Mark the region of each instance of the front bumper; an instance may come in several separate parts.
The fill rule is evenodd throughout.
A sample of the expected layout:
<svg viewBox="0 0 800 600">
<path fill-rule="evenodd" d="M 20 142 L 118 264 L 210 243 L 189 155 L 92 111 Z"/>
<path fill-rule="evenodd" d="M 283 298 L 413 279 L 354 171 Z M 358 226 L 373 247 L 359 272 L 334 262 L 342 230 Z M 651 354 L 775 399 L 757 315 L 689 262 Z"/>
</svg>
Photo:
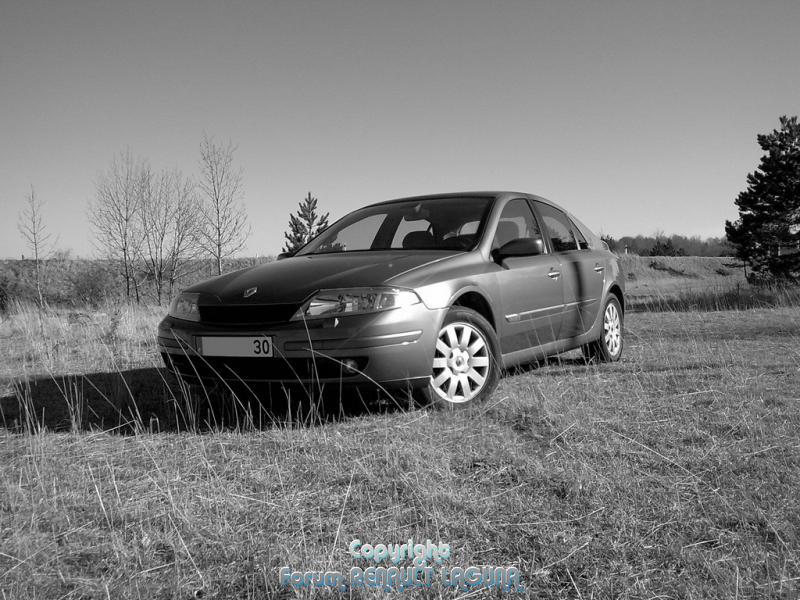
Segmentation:
<svg viewBox="0 0 800 600">
<path fill-rule="evenodd" d="M 409 307 L 372 314 L 260 326 L 246 325 L 216 325 L 186 321 L 167 316 L 158 326 L 159 349 L 167 367 L 181 376 L 191 379 L 225 381 L 307 383 L 376 383 L 388 387 L 424 385 L 430 376 L 435 343 L 446 309 L 428 309 L 422 302 Z M 268 336 L 272 338 L 273 357 L 224 357 L 203 355 L 201 339 L 205 336 Z"/>
</svg>

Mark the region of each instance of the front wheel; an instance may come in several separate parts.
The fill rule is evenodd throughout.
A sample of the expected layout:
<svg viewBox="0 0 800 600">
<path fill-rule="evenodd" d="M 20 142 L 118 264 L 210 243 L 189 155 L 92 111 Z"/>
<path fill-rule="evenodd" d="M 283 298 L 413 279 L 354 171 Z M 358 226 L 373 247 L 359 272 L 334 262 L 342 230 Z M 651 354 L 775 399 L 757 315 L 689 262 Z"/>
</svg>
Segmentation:
<svg viewBox="0 0 800 600">
<path fill-rule="evenodd" d="M 493 329 L 486 319 L 474 310 L 461 307 L 454 307 L 447 314 L 437 336 L 432 363 L 432 374 L 424 392 L 425 399 L 441 407 L 448 408 L 459 408 L 479 402 L 490 395 L 496 386 L 499 378 L 499 346 Z"/>
<path fill-rule="evenodd" d="M 601 338 L 589 343 L 583 349 L 587 359 L 602 362 L 615 362 L 620 359 L 623 347 L 623 314 L 618 299 L 612 295 L 606 302 L 603 314 Z"/>
</svg>

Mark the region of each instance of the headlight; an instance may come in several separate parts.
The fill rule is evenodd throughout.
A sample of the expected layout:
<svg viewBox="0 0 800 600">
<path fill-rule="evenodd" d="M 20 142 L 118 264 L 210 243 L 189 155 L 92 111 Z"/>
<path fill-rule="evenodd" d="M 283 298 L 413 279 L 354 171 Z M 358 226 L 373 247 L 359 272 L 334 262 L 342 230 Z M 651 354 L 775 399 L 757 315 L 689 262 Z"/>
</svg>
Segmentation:
<svg viewBox="0 0 800 600">
<path fill-rule="evenodd" d="M 175 318 L 191 321 L 200 321 L 198 305 L 199 293 L 187 293 L 183 292 L 178 294 L 170 306 L 169 315 Z"/>
<path fill-rule="evenodd" d="M 299 308 L 291 320 L 303 320 L 319 318 L 327 318 L 350 315 L 372 313 L 406 307 L 421 302 L 416 293 L 410 290 L 404 290 L 392 288 L 349 288 L 340 289 L 321 290 Z"/>
</svg>

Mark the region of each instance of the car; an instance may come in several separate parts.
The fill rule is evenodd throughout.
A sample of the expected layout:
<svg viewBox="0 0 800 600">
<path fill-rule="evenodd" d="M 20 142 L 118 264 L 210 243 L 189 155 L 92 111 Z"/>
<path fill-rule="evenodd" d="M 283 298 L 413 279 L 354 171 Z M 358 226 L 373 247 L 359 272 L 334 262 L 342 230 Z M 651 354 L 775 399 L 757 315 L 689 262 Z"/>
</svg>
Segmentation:
<svg viewBox="0 0 800 600">
<path fill-rule="evenodd" d="M 472 192 L 410 197 L 370 205 L 342 217 L 293 254 L 281 254 L 276 261 L 232 272 L 187 288 L 176 297 L 158 329 L 158 345 L 167 368 L 190 381 L 268 382 L 375 385 L 390 391 L 407 391 L 417 398 L 446 407 L 468 406 L 491 395 L 504 369 L 574 349 L 582 349 L 587 358 L 599 362 L 619 361 L 623 348 L 624 283 L 618 258 L 595 234 L 570 213 L 540 196 L 515 192 Z"/>
</svg>

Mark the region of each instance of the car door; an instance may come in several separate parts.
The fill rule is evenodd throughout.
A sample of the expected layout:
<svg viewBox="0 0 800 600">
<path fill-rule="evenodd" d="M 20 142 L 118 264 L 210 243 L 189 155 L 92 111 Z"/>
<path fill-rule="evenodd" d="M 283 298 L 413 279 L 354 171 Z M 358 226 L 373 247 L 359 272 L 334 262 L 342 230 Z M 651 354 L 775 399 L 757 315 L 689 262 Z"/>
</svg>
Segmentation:
<svg viewBox="0 0 800 600">
<path fill-rule="evenodd" d="M 594 322 L 601 304 L 604 281 L 604 268 L 605 262 L 595 251 L 590 248 L 584 236 L 564 212 L 546 203 L 534 201 L 534 206 L 550 239 L 552 247 L 559 261 L 563 282 L 564 312 L 559 337 L 565 339 L 576 337 L 588 331 Z"/>
<path fill-rule="evenodd" d="M 497 274 L 502 306 L 503 321 L 499 328 L 501 348 L 504 354 L 538 346 L 554 341 L 558 337 L 563 307 L 562 283 L 558 259 L 542 245 L 543 254 L 528 256 L 515 256 L 496 261 L 502 268 Z M 525 199 L 511 199 L 502 210 L 492 243 L 492 253 L 497 259 L 497 251 L 505 244 L 512 240 L 524 238 L 542 238 L 542 232 L 530 207 Z"/>
</svg>

